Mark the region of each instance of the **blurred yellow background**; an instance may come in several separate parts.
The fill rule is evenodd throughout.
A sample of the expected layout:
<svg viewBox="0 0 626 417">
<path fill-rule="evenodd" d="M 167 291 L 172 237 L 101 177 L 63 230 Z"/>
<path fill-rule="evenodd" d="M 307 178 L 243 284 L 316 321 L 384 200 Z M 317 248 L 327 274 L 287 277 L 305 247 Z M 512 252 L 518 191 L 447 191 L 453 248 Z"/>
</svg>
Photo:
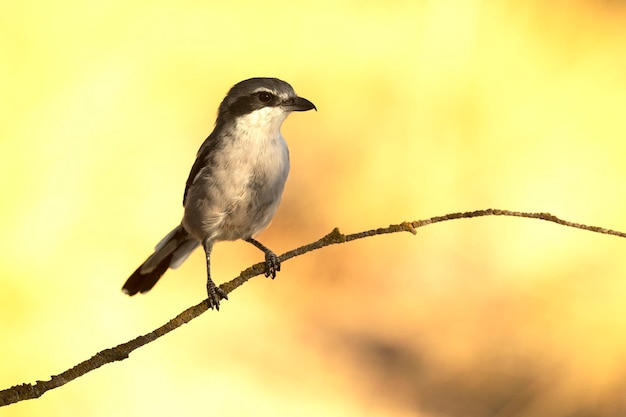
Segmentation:
<svg viewBox="0 0 626 417">
<path fill-rule="evenodd" d="M 170 271 L 148 295 L 129 298 L 120 293 L 121 285 L 164 234 L 180 221 L 183 187 L 198 147 L 212 129 L 218 104 L 232 84 L 252 76 L 275 76 L 290 82 L 298 93 L 317 104 L 318 113 L 293 114 L 282 129 L 291 149 L 292 171 L 279 213 L 260 240 L 279 254 L 320 237 L 336 226 L 346 233 L 458 211 L 488 208 L 549 212 L 572 221 L 626 230 L 626 4 L 618 1 L 409 1 L 225 2 L 187 1 L 25 2 L 4 3 L 0 15 L 0 317 L 0 388 L 49 378 L 100 351 L 151 330 L 205 297 L 205 264 L 199 250 L 177 271 Z M 493 217 L 450 222 L 420 229 L 417 235 L 391 235 L 324 249 L 287 262 L 274 282 L 257 277 L 232 294 L 219 313 L 211 312 L 132 354 L 128 360 L 106 366 L 40 398 L 2 408 L 1 416 L 67 415 L 304 416 L 614 416 L 626 414 L 626 240 L 525 219 Z M 263 257 L 251 244 L 218 243 L 213 256 L 213 278 L 220 284 Z"/>
</svg>

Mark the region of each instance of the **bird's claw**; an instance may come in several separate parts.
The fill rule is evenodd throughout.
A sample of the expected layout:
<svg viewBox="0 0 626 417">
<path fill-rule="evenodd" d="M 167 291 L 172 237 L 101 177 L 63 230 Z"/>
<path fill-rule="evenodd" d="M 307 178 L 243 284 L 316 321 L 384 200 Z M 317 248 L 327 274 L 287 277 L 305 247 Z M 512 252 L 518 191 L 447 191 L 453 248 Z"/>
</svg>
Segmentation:
<svg viewBox="0 0 626 417">
<path fill-rule="evenodd" d="M 215 308 L 219 312 L 220 300 L 223 299 L 228 300 L 226 292 L 219 287 L 214 284 L 212 280 L 207 281 L 207 291 L 208 295 L 207 302 L 209 308 L 211 309 Z"/>
<path fill-rule="evenodd" d="M 272 252 L 267 252 L 265 255 L 265 276 L 274 279 L 278 271 L 280 271 L 280 266 L 281 266 L 279 258 Z"/>
</svg>

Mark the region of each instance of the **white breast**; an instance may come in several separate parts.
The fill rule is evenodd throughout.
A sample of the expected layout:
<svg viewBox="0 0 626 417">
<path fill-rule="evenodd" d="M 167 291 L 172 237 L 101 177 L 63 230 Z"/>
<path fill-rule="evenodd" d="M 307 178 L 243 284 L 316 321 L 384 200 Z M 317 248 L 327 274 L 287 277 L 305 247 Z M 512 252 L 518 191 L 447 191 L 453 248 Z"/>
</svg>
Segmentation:
<svg viewBox="0 0 626 417">
<path fill-rule="evenodd" d="M 240 118 L 214 159 L 212 168 L 201 171 L 189 192 L 183 223 L 186 229 L 199 240 L 209 238 L 213 240 L 235 240 L 250 237 L 260 232 L 269 225 L 280 202 L 289 170 L 289 155 L 287 145 L 280 132 L 280 127 L 288 114 L 275 106 L 258 110 Z"/>
</svg>

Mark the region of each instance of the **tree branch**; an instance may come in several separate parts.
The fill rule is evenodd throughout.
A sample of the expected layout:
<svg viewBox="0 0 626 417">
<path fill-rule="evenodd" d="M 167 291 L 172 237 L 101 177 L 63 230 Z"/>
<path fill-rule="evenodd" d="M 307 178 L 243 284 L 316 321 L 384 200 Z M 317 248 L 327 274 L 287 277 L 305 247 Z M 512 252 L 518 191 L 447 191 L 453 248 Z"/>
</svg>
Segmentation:
<svg viewBox="0 0 626 417">
<path fill-rule="evenodd" d="M 37 381 L 34 385 L 25 383 L 0 391 L 0 407 L 22 401 L 39 397 L 49 390 L 59 387 L 106 364 L 127 359 L 131 352 L 155 340 L 197 317 L 209 309 L 205 300 L 187 309 L 165 324 L 151 332 L 119 345 L 99 352 L 97 354 L 60 374 L 53 376 L 47 381 Z M 411 222 L 405 222 L 387 227 L 369 230 L 347 235 L 342 234 L 337 228 L 319 240 L 284 253 L 279 258 L 281 262 L 330 245 L 343 243 L 376 235 L 403 232 L 417 233 L 416 229 L 425 226 L 445 221 L 486 216 L 509 216 L 545 220 L 569 227 L 626 238 L 626 233 L 600 227 L 575 223 L 560 219 L 549 213 L 534 213 L 492 209 L 467 212 L 459 212 Z M 264 263 L 258 263 L 241 272 L 239 276 L 219 286 L 228 294 L 253 277 L 264 273 Z"/>
</svg>

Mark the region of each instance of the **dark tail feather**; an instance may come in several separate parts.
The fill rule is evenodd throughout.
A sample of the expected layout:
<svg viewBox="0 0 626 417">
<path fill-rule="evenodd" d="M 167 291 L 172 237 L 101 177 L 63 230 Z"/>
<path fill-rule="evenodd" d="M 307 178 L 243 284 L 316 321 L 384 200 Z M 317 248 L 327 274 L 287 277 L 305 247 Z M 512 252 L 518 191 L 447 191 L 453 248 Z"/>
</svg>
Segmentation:
<svg viewBox="0 0 626 417">
<path fill-rule="evenodd" d="M 164 258 L 151 272 L 143 273 L 141 271 L 145 263 L 140 266 L 126 281 L 122 289 L 125 294 L 132 296 L 138 293 L 144 293 L 150 290 L 154 286 L 169 267 L 173 254 L 171 254 Z"/>
<path fill-rule="evenodd" d="M 142 265 L 138 267 L 125 283 L 122 289 L 123 292 L 131 296 L 140 293 L 144 293 L 150 290 L 167 270 L 169 268 L 175 268 L 181 265 L 184 261 L 199 244 L 195 239 L 191 237 L 181 225 L 174 229 L 157 244 L 155 251 Z"/>
</svg>

